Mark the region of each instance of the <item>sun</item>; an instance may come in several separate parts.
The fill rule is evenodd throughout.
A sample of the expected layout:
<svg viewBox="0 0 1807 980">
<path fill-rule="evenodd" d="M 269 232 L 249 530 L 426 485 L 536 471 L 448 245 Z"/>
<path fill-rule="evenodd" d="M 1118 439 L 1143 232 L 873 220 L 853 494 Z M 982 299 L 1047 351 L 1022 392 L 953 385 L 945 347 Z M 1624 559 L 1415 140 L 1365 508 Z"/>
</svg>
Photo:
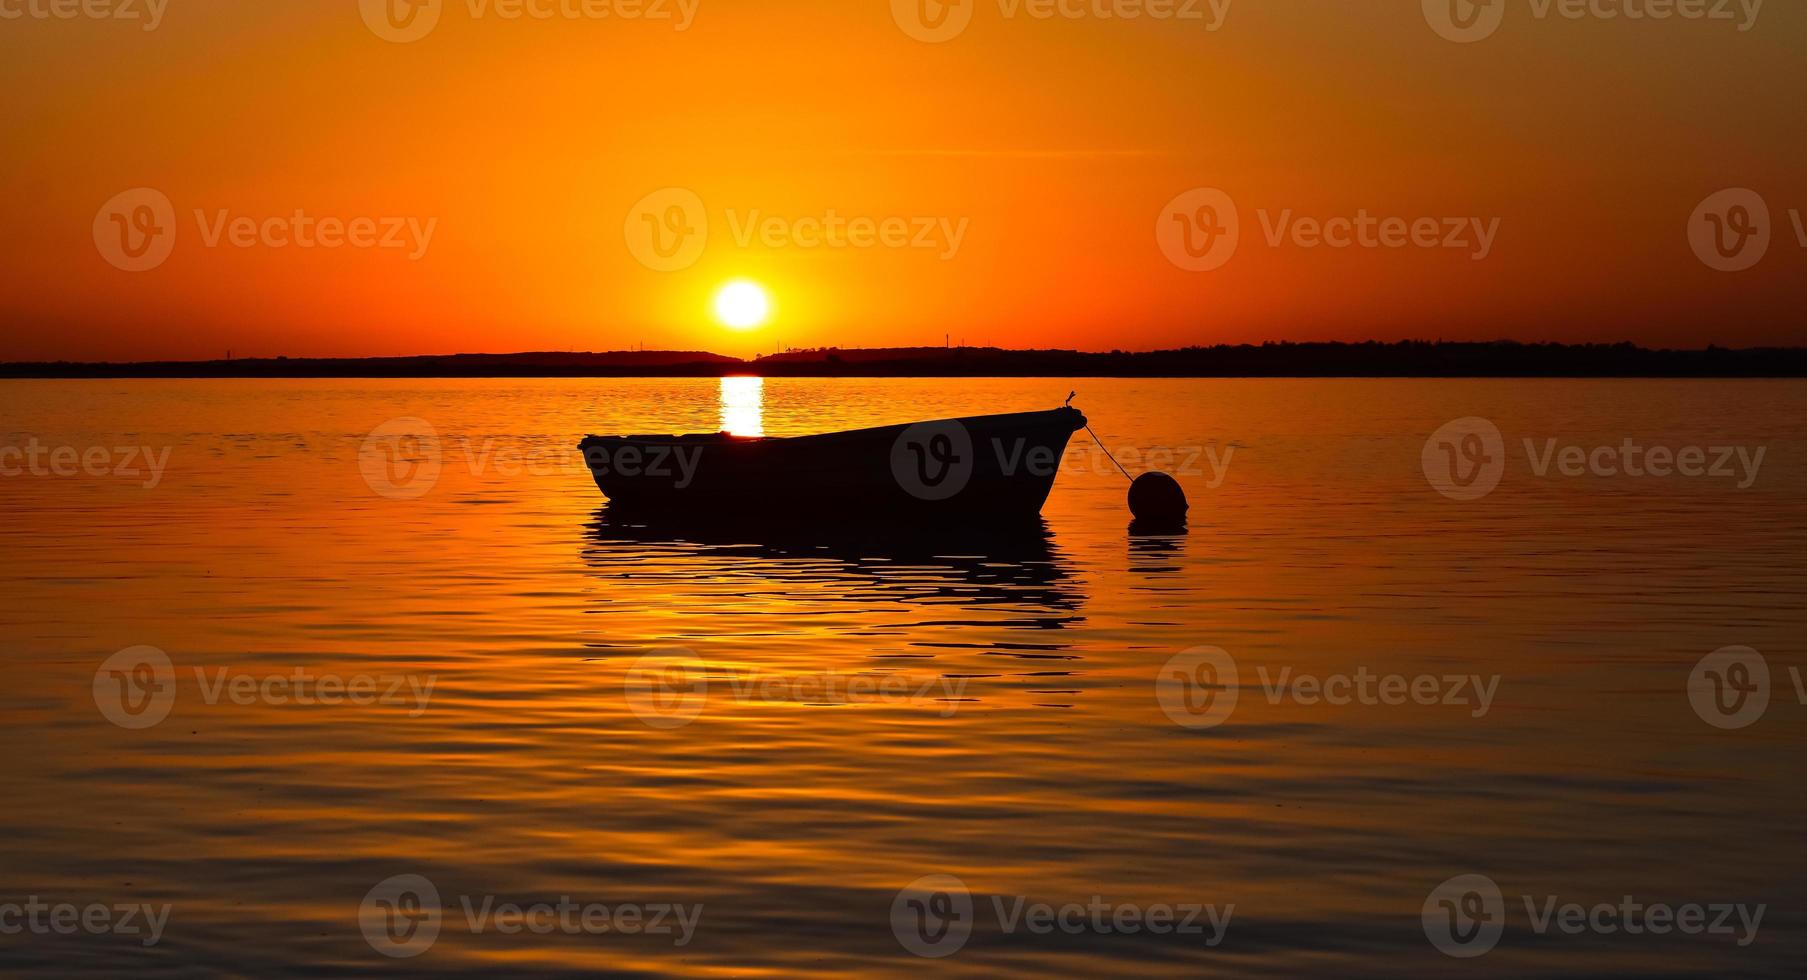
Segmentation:
<svg viewBox="0 0 1807 980">
<path fill-rule="evenodd" d="M 735 280 L 724 285 L 715 296 L 714 305 L 715 315 L 722 324 L 735 330 L 749 330 L 765 324 L 770 314 L 771 302 L 766 290 L 758 284 L 747 280 Z"/>
</svg>

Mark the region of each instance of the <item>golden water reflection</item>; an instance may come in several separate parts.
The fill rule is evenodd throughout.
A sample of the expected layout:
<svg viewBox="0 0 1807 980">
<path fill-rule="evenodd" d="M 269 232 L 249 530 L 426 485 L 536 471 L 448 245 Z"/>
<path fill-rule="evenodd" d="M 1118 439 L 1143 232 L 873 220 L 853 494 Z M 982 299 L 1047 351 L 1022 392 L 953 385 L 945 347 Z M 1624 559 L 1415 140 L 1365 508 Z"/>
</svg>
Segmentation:
<svg viewBox="0 0 1807 980">
<path fill-rule="evenodd" d="M 388 957 L 362 933 L 359 905 L 386 878 L 418 873 L 439 890 L 445 928 L 421 961 L 437 976 L 918 977 L 922 968 L 893 931 L 899 890 L 929 874 L 955 875 L 972 893 L 971 940 L 951 958 L 955 977 L 1369 975 L 1448 976 L 1420 921 L 1429 890 L 1458 874 L 1486 874 L 1512 894 L 1582 901 L 1767 901 L 1774 910 L 1807 907 L 1797 858 L 1804 711 L 1783 709 L 1807 596 L 1807 386 L 1794 382 L 1086 379 L 1080 403 L 1106 444 L 1168 449 L 1193 509 L 1186 536 L 1129 531 L 1122 477 L 1101 454 L 1070 453 L 1038 526 L 968 530 L 807 521 L 799 528 L 732 508 L 682 519 L 616 514 L 580 466 L 511 466 L 568 449 L 579 432 L 699 432 L 714 426 L 788 436 L 1059 405 L 1072 379 L 731 379 L 664 379 L 24 382 L 0 385 L 0 445 L 171 447 L 164 478 L 0 476 L 0 784 L 8 788 L 0 851 L 13 901 L 171 906 L 165 935 L 153 950 L 129 935 L 0 936 L 0 974 L 25 976 L 228 975 L 374 973 Z M 1594 447 L 1640 431 L 1679 447 L 1736 439 L 1771 448 L 1757 484 L 1740 491 L 1703 479 L 1540 480 L 1521 459 L 1486 501 L 1458 508 L 1424 481 L 1424 435 L 1468 414 Z M 1785 975 L 1803 927 L 1778 913 L 1747 949 L 1724 937 L 1541 937 L 1517 919 L 1486 958 L 1488 972 L 1574 976 Z M 1083 905 L 1236 906 L 1220 947 L 1183 934 L 1038 934 L 999 917 L 1024 902 Z M 488 895 L 501 903 L 705 907 L 692 943 L 657 934 L 471 931 Z M 1686 688 L 1701 657 L 1732 642 L 1763 651 L 1781 687 L 1760 723 L 1724 734 L 1695 715 Z M 409 415 L 429 421 L 446 441 L 438 481 L 418 500 L 379 495 L 358 465 L 366 432 Z M 1188 729 L 1165 712 L 1156 686 L 1171 657 L 1201 645 L 1224 649 L 1240 668 L 1240 700 L 1218 728 Z M 98 710 L 95 672 L 112 653 L 142 643 L 169 655 L 175 703 L 161 725 L 127 730 Z M 1308 702 L 1289 684 L 1369 674 L 1498 681 L 1484 715 L 1471 705 Z M 700 714 L 673 729 L 635 712 L 642 656 L 700 662 Z M 235 698 L 232 684 L 294 675 L 380 681 L 369 704 Z M 1202 449 L 1242 445 L 1220 483 Z"/>
<path fill-rule="evenodd" d="M 760 437 L 764 436 L 763 415 L 763 377 L 723 377 L 721 381 L 720 393 L 721 411 L 721 431 L 737 436 Z"/>
</svg>

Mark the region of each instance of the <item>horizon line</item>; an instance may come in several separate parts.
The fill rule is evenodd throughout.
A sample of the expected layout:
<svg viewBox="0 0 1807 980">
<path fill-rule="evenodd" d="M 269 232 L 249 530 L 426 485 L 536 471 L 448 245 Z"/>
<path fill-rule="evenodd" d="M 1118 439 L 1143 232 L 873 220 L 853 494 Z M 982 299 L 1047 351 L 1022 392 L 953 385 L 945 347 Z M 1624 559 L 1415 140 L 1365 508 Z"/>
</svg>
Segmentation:
<svg viewBox="0 0 1807 980">
<path fill-rule="evenodd" d="M 745 357 L 700 349 L 666 348 L 637 348 L 597 350 L 551 349 L 395 354 L 263 354 L 217 357 L 159 357 L 133 360 L 29 359 L 0 360 L 0 368 L 63 365 L 77 367 L 145 367 L 179 365 L 219 365 L 257 363 L 350 362 L 492 358 L 697 356 L 715 362 L 756 363 L 789 355 L 842 353 L 861 354 L 920 354 L 967 351 L 1007 354 L 1094 357 L 1145 357 L 1168 354 L 1277 348 L 1338 348 L 1405 347 L 1456 348 L 1503 347 L 1585 350 L 1626 350 L 1649 354 L 1745 354 L 1761 352 L 1807 353 L 1807 346 L 1759 345 L 1732 348 L 1709 343 L 1702 347 L 1647 347 L 1629 340 L 1583 342 L 1498 340 L 1430 340 L 1424 339 L 1340 341 L 1269 340 L 1257 342 L 1202 344 L 1160 348 L 1093 350 L 1064 347 L 1002 347 L 993 345 L 831 346 L 799 347 Z"/>
</svg>

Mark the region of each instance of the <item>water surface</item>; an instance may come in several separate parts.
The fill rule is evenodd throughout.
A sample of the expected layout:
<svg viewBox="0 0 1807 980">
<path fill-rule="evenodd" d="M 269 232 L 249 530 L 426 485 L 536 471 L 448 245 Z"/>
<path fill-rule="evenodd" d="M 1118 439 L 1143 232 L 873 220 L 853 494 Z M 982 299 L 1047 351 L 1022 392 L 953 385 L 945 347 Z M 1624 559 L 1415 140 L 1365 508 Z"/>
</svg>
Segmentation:
<svg viewBox="0 0 1807 980">
<path fill-rule="evenodd" d="M 1475 381 L 736 380 L 28 382 L 0 386 L 0 447 L 105 449 L 101 472 L 0 477 L 0 614 L 4 901 L 169 903 L 172 917 L 155 947 L 122 936 L 0 934 L 0 958 L 24 973 L 178 975 L 192 966 L 272 976 L 350 973 L 689 975 L 913 974 L 925 968 L 892 930 L 898 892 L 926 875 L 956 875 L 977 909 L 966 945 L 930 967 L 966 975 L 1782 974 L 1801 968 L 1801 701 L 1792 683 L 1807 619 L 1807 387 L 1798 382 Z M 584 433 L 731 431 L 779 436 L 950 416 L 1055 407 L 1071 392 L 1127 467 L 1176 469 L 1195 507 L 1188 534 L 1130 534 L 1123 476 L 1079 434 L 1038 528 L 974 540 L 877 531 L 800 533 L 743 513 L 703 526 L 647 526 L 610 513 L 574 452 Z M 1768 906 L 1753 944 L 1725 936 L 1537 935 L 1523 914 L 1522 897 Z M 694 936 L 474 933 L 463 927 L 463 896 L 506 902 L 702 905 Z M 1537 475 L 1524 443 L 1764 449 L 1756 478 Z M 1085 903 L 1235 906 L 1224 936 L 1006 930 L 992 902 Z M 1280 675 L 1477 677 L 1497 684 L 1489 704 L 1310 704 L 1262 685 Z M 1499 947 L 1477 960 L 1449 959 L 1428 941 L 1421 911 L 1433 888 L 1458 874 L 1488 875 L 1509 900 Z M 385 957 L 360 931 L 359 906 L 380 881 L 408 873 L 433 882 L 448 912 L 436 944 L 416 959 Z M 1503 434 L 1507 463 L 1498 489 L 1477 501 L 1450 500 L 1426 480 L 1424 444 L 1445 422 L 1488 418 Z M 1693 709 L 1688 679 L 1704 656 L 1733 645 L 1761 651 L 1772 673 L 1770 708 L 1748 728 L 1719 730 Z M 167 653 L 176 679 L 168 718 L 146 729 L 120 727 L 98 710 L 96 671 L 114 653 L 146 645 Z M 1164 664 L 1200 645 L 1223 649 L 1239 669 L 1235 712 L 1214 727 L 1178 725 L 1157 695 Z M 207 693 L 220 679 L 290 677 L 404 681 L 391 704 L 299 704 Z M 367 436 L 429 422 L 435 437 L 373 472 Z M 700 705 L 646 686 L 675 670 L 702 677 Z M 135 445 L 169 455 L 156 479 L 123 457 Z"/>
</svg>

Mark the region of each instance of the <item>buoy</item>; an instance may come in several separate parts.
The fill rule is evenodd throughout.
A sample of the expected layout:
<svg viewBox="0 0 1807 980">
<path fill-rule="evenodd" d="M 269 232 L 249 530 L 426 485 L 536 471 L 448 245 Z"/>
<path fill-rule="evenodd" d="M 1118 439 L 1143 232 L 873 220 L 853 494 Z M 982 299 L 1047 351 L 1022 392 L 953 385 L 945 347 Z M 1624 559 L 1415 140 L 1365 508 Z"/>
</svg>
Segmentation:
<svg viewBox="0 0 1807 980">
<path fill-rule="evenodd" d="M 1187 499 L 1177 480 L 1163 472 L 1151 471 L 1133 479 L 1089 424 L 1084 427 L 1100 448 L 1131 484 L 1128 501 L 1133 516 L 1132 533 L 1139 527 L 1143 530 L 1153 533 L 1183 529 L 1189 508 Z M 1069 406 L 1073 396 L 1069 395 Z"/>
<path fill-rule="evenodd" d="M 1148 472 L 1133 480 L 1128 499 L 1131 512 L 1138 521 L 1159 525 L 1176 525 L 1184 521 L 1189 510 L 1189 503 L 1178 481 L 1164 472 Z"/>
</svg>

